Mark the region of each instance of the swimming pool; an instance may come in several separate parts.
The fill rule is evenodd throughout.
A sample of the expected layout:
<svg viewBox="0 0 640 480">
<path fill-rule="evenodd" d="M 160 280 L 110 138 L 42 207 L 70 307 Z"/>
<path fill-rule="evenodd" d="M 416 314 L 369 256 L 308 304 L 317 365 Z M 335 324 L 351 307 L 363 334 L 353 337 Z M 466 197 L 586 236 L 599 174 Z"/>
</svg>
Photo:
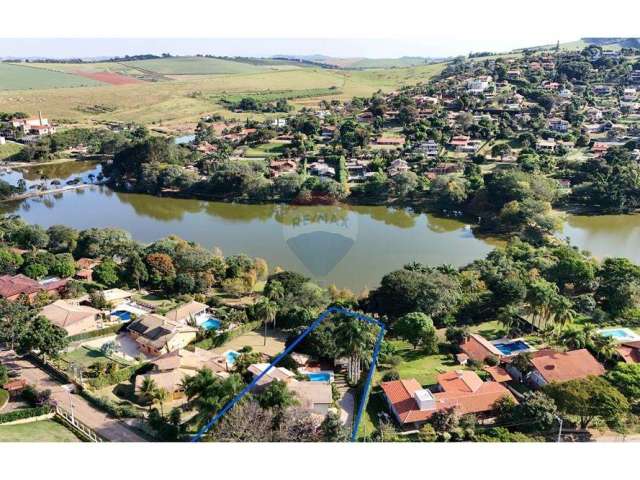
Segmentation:
<svg viewBox="0 0 640 480">
<path fill-rule="evenodd" d="M 616 341 L 620 342 L 633 341 L 640 341 L 640 336 L 628 328 L 619 327 L 617 328 L 611 328 L 601 329 L 597 332 L 602 336 L 612 338 Z"/>
<path fill-rule="evenodd" d="M 214 317 L 210 317 L 202 323 L 199 325 L 205 330 L 216 330 L 220 328 L 221 322 L 220 320 Z"/>
<path fill-rule="evenodd" d="M 235 363 L 236 359 L 241 355 L 239 352 L 233 351 L 228 351 L 223 354 L 225 358 L 228 365 L 231 366 Z"/>
<path fill-rule="evenodd" d="M 315 382 L 331 382 L 332 380 L 332 373 L 330 372 L 304 372 L 304 374 L 308 377 L 310 381 Z"/>
<path fill-rule="evenodd" d="M 519 339 L 515 340 L 502 342 L 493 342 L 493 344 L 503 355 L 508 356 L 515 355 L 519 353 L 531 350 L 531 347 L 524 340 Z"/>
<path fill-rule="evenodd" d="M 112 312 L 111 313 L 112 316 L 118 317 L 121 322 L 127 322 L 131 320 L 131 312 L 123 310 L 117 310 Z"/>
</svg>

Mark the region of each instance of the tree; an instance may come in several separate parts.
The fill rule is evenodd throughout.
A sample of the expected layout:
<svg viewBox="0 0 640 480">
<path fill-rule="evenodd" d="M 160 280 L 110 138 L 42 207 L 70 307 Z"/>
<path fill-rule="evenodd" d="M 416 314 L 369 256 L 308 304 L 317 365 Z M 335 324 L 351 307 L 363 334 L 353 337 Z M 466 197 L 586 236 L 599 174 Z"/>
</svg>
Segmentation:
<svg viewBox="0 0 640 480">
<path fill-rule="evenodd" d="M 615 425 L 619 422 L 620 418 L 627 414 L 629 410 L 629 404 L 626 398 L 614 387 L 601 377 L 593 377 L 549 384 L 544 387 L 544 392 L 553 399 L 562 413 L 579 417 L 580 427 L 586 430 L 594 419 L 599 418 L 610 426 Z"/>
<path fill-rule="evenodd" d="M 635 404 L 640 403 L 640 364 L 619 363 L 616 367 L 607 374 L 608 380 L 627 398 L 630 403 Z"/>
<path fill-rule="evenodd" d="M 270 383 L 258 397 L 258 403 L 262 408 L 267 409 L 279 408 L 280 409 L 289 407 L 297 404 L 298 403 L 294 394 L 289 391 L 285 382 L 277 380 L 275 380 Z"/>
<path fill-rule="evenodd" d="M 109 259 L 106 259 L 103 261 L 93 269 L 93 276 L 96 281 L 108 287 L 114 287 L 120 283 L 118 271 L 118 265 L 114 261 Z"/>
<path fill-rule="evenodd" d="M 70 227 L 62 225 L 53 225 L 47 229 L 47 234 L 49 238 L 47 249 L 53 253 L 72 253 L 76 248 L 78 236 L 78 232 L 74 229 Z"/>
<path fill-rule="evenodd" d="M 49 237 L 45 230 L 38 225 L 25 225 L 15 232 L 14 237 L 14 241 L 23 248 L 36 250 L 39 249 L 43 249 L 49 244 Z"/>
<path fill-rule="evenodd" d="M 22 255 L 16 252 L 10 250 L 6 248 L 0 248 L 0 274 L 4 275 L 5 274 L 12 275 L 17 272 L 24 262 Z"/>
<path fill-rule="evenodd" d="M 154 401 L 155 396 L 158 388 L 156 383 L 154 379 L 148 376 L 144 378 L 139 390 L 139 396 L 141 400 L 151 406 Z"/>
<path fill-rule="evenodd" d="M 395 333 L 411 344 L 416 349 L 421 345 L 426 354 L 432 354 L 437 352 L 437 339 L 436 330 L 430 317 L 421 312 L 412 312 L 400 318 L 394 327 Z"/>
<path fill-rule="evenodd" d="M 361 361 L 362 357 L 367 350 L 371 348 L 374 339 L 371 327 L 360 320 L 349 317 L 338 316 L 336 322 L 336 327 L 334 332 L 336 345 L 340 355 L 349 358 L 348 379 L 354 383 L 359 380 L 361 372 Z"/>
<path fill-rule="evenodd" d="M 57 357 L 60 351 L 64 349 L 68 343 L 66 331 L 53 324 L 46 318 L 38 315 L 28 324 L 25 332 L 18 338 L 18 347 L 21 352 L 37 351 L 42 356 Z"/>
<path fill-rule="evenodd" d="M 262 318 L 264 326 L 264 345 L 266 345 L 267 324 L 271 323 L 275 326 L 275 321 L 277 316 L 278 308 L 278 304 L 272 301 L 267 298 L 263 297 L 254 305 L 254 310 L 258 318 Z"/>
<path fill-rule="evenodd" d="M 147 255 L 145 259 L 148 269 L 148 273 L 149 279 L 153 285 L 158 286 L 171 284 L 176 275 L 176 271 L 171 257 L 164 253 L 152 253 Z"/>
<path fill-rule="evenodd" d="M 623 258 L 606 258 L 602 264 L 599 274 L 599 286 L 596 292 L 596 298 L 602 305 L 605 310 L 613 315 L 619 315 L 626 310 L 638 305 L 640 301 L 640 266 L 635 265 L 627 259 Z"/>
<path fill-rule="evenodd" d="M 142 283 L 148 282 L 149 277 L 148 272 L 146 267 L 139 255 L 135 254 L 130 256 L 125 266 L 124 273 L 126 278 L 128 282 L 133 282 L 137 287 L 139 291 Z"/>
<path fill-rule="evenodd" d="M 274 413 L 269 410 L 262 409 L 256 401 L 247 400 L 242 401 L 229 411 L 224 416 L 220 421 L 205 438 L 207 441 L 226 442 L 269 442 L 273 440 L 273 433 Z"/>
<path fill-rule="evenodd" d="M 154 390 L 152 396 L 153 402 L 158 403 L 160 406 L 161 416 L 164 417 L 164 404 L 169 398 L 169 393 L 165 388 L 159 387 Z"/>
<path fill-rule="evenodd" d="M 330 411 L 326 416 L 320 425 L 321 437 L 324 442 L 345 442 L 348 438 L 348 433 L 341 420 L 340 417 L 336 412 Z"/>
</svg>

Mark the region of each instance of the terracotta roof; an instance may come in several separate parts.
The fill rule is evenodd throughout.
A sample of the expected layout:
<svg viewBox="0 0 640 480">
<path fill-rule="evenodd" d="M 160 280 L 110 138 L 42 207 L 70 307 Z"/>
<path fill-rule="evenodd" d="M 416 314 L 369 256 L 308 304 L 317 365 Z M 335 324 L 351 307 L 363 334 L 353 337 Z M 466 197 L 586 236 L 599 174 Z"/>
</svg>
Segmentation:
<svg viewBox="0 0 640 480">
<path fill-rule="evenodd" d="M 100 311 L 91 307 L 71 304 L 64 300 L 58 300 L 53 303 L 44 307 L 40 313 L 55 325 L 61 328 L 64 328 L 92 317 L 95 320 Z"/>
<path fill-rule="evenodd" d="M 7 298 L 17 295 L 24 294 L 28 295 L 43 290 L 43 287 L 36 281 L 22 274 L 19 274 L 14 276 L 6 275 L 0 276 L 0 296 Z"/>
<path fill-rule="evenodd" d="M 503 368 L 499 366 L 484 366 L 484 370 L 489 373 L 495 382 L 501 383 L 511 381 L 512 379 L 511 375 Z"/>
<path fill-rule="evenodd" d="M 457 408 L 461 414 L 490 412 L 495 402 L 505 396 L 515 399 L 509 390 L 497 382 L 483 382 L 474 372 L 466 371 L 461 380 L 459 372 L 449 372 L 438 377 L 444 384 L 439 384 L 443 388 L 449 388 L 443 392 L 434 393 L 435 405 L 433 409 L 420 410 L 414 398 L 415 391 L 424 389 L 415 379 L 411 379 L 383 382 L 381 386 L 388 400 L 393 406 L 401 424 L 425 421 L 436 411 L 451 408 Z"/>
<path fill-rule="evenodd" d="M 584 378 L 591 375 L 599 376 L 605 373 L 604 367 L 585 349 L 566 352 L 547 351 L 543 353 L 540 352 L 532 357 L 531 362 L 542 377 L 548 382 L 562 382 L 577 379 Z"/>
<path fill-rule="evenodd" d="M 26 379 L 21 378 L 19 379 L 14 379 L 9 381 L 2 386 L 3 389 L 9 392 L 15 391 L 19 391 L 25 388 L 27 384 L 27 383 Z"/>
<path fill-rule="evenodd" d="M 205 304 L 194 301 L 191 301 L 174 309 L 166 313 L 165 317 L 173 321 L 182 321 L 188 319 L 193 316 L 197 314 L 207 310 L 208 306 Z"/>
<path fill-rule="evenodd" d="M 496 347 L 483 337 L 477 334 L 470 334 L 469 338 L 465 342 L 460 345 L 460 349 L 472 359 L 476 361 L 483 361 L 490 356 L 494 356 L 499 358 L 503 355 Z"/>
<path fill-rule="evenodd" d="M 293 381 L 288 384 L 288 389 L 298 397 L 303 408 L 309 409 L 313 408 L 316 404 L 331 404 L 333 400 L 332 393 L 332 389 L 330 383 L 305 381 Z"/>
<path fill-rule="evenodd" d="M 622 344 L 617 347 L 617 351 L 622 358 L 624 362 L 629 363 L 640 363 L 640 341 L 633 342 L 627 342 Z"/>
</svg>

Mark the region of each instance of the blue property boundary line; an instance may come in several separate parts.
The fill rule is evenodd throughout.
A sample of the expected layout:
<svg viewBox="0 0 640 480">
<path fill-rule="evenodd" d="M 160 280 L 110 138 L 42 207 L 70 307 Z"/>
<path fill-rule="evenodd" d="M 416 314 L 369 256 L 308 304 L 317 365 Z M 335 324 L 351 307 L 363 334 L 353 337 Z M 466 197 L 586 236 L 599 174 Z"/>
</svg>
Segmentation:
<svg viewBox="0 0 640 480">
<path fill-rule="evenodd" d="M 386 328 L 382 322 L 366 315 L 351 311 L 342 307 L 334 306 L 328 308 L 320 314 L 318 318 L 298 337 L 282 352 L 248 385 L 232 399 L 226 403 L 220 411 L 216 413 L 210 421 L 198 431 L 196 435 L 191 439 L 191 442 L 197 442 L 232 408 L 257 385 L 260 380 L 286 356 L 291 353 L 294 349 L 305 337 L 319 326 L 329 315 L 337 313 L 360 320 L 378 326 L 379 330 L 373 352 L 372 359 L 364 386 L 362 392 L 356 417 L 352 428 L 351 441 L 355 442 L 362 417 L 368 398 L 370 388 Z"/>
</svg>

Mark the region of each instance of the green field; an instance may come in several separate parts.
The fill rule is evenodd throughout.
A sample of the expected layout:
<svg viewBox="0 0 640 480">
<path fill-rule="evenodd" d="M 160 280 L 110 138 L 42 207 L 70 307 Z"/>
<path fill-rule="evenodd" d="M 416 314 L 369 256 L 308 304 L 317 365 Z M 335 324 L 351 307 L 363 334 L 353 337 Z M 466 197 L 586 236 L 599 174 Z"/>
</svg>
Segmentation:
<svg viewBox="0 0 640 480">
<path fill-rule="evenodd" d="M 350 71 L 313 68 L 276 69 L 255 67 L 251 65 L 237 63 L 243 67 L 259 68 L 259 73 L 174 76 L 174 80 L 112 86 L 108 85 L 68 89 L 51 88 L 38 90 L 0 91 L 0 111 L 23 111 L 29 114 L 36 114 L 40 109 L 51 119 L 59 123 L 91 126 L 107 121 L 135 122 L 148 125 L 156 130 L 171 133 L 192 130 L 201 116 L 212 114 L 220 114 L 229 119 L 246 119 L 247 114 L 234 114 L 218 103 L 220 98 L 238 95 L 269 95 L 276 91 L 287 92 L 294 97 L 291 102 L 296 108 L 315 106 L 321 100 L 344 100 L 357 96 L 368 96 L 379 90 L 387 91 L 396 89 L 401 86 L 427 80 L 444 69 L 444 64 L 405 68 Z M 51 77 L 77 78 L 71 75 L 30 67 L 28 72 Z M 29 68 L 1 64 L 1 68 Z M 165 59 L 156 62 L 173 61 L 178 59 Z M 257 118 L 265 118 L 260 115 L 251 115 Z"/>
<path fill-rule="evenodd" d="M 69 430 L 60 424 L 52 420 L 41 421 L 15 425 L 0 425 L 0 442 L 80 442 L 80 440 Z"/>
<path fill-rule="evenodd" d="M 4 63 L 0 63 L 0 90 L 20 90 L 47 89 L 71 87 L 82 87 L 103 85 L 103 83 L 71 74 L 23 65 Z"/>
<path fill-rule="evenodd" d="M 257 73 L 265 71 L 268 67 L 259 66 L 237 61 L 227 60 L 214 58 L 194 57 L 173 57 L 175 58 L 156 59 L 126 62 L 127 65 L 165 75 L 199 75 L 222 74 L 240 74 Z"/>
<path fill-rule="evenodd" d="M 0 145 L 0 162 L 5 160 L 21 151 L 23 147 L 18 144 L 9 142 L 2 145 Z"/>
</svg>

